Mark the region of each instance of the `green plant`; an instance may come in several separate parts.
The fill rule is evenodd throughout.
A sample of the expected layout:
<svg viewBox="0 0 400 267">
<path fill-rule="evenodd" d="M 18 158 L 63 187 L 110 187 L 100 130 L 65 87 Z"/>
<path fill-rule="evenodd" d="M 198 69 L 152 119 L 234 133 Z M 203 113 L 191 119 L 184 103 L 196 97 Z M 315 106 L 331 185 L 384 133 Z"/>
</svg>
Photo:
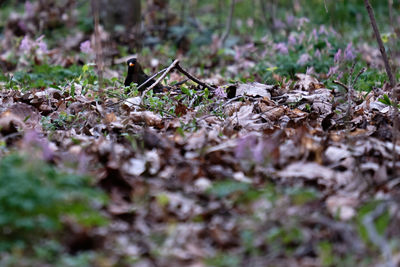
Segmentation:
<svg viewBox="0 0 400 267">
<path fill-rule="evenodd" d="M 92 205 L 96 203 L 102 203 L 106 200 L 104 194 L 97 190 L 92 188 L 89 177 L 65 173 L 42 161 L 17 154 L 12 154 L 0 159 L 0 251 L 8 250 L 14 247 L 25 248 L 44 235 L 52 235 L 62 228 L 62 217 L 68 217 L 85 226 L 103 225 L 107 221 Z"/>
<path fill-rule="evenodd" d="M 7 89 L 14 89 L 15 85 L 18 85 L 25 90 L 28 90 L 33 88 L 52 87 L 59 89 L 60 84 L 64 84 L 67 80 L 70 80 L 77 76 L 81 75 L 81 68 L 77 66 L 72 66 L 68 68 L 65 68 L 61 66 L 53 66 L 45 64 L 43 65 L 33 65 L 31 72 L 21 71 L 16 71 L 12 77 L 8 76 L 4 76 L 0 77 L 0 80 L 7 82 Z"/>
</svg>

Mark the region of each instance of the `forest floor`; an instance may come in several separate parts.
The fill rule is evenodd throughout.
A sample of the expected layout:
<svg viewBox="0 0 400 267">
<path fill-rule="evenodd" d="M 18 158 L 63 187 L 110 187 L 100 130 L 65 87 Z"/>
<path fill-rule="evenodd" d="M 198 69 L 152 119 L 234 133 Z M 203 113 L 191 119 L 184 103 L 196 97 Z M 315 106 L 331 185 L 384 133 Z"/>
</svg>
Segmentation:
<svg viewBox="0 0 400 267">
<path fill-rule="evenodd" d="M 34 25 L 34 19 L 26 14 L 9 20 L 2 43 L 1 67 L 6 69 L 0 81 L 0 150 L 3 171 L 8 168 L 24 169 L 36 179 L 46 177 L 41 172 L 26 166 L 46 166 L 61 172 L 91 176 L 91 186 L 104 192 L 106 200 L 87 204 L 103 218 L 86 224 L 72 216 L 60 216 L 63 227 L 51 232 L 45 226 L 36 236 L 21 238 L 22 246 L 4 249 L 0 262 L 4 266 L 102 266 L 367 266 L 395 266 L 400 263 L 399 202 L 400 198 L 399 177 L 400 161 L 393 164 L 394 154 L 400 154 L 400 144 L 393 147 L 390 91 L 379 68 L 383 65 L 377 49 L 365 43 L 340 45 L 331 40 L 341 38 L 335 31 L 321 27 L 293 30 L 285 41 L 275 42 L 266 37 L 237 44 L 229 49 L 221 49 L 218 38 L 195 58 L 181 57 L 180 66 L 197 77 L 207 88 L 191 80 L 177 87 L 173 84 L 188 77 L 174 68 L 163 82 L 171 86 L 169 91 L 158 94 L 149 92 L 143 97 L 134 85 L 128 88 L 123 86 L 129 55 L 117 58 L 115 66 L 106 61 L 101 85 L 93 64 L 96 53 L 92 43 L 84 44 L 85 36 L 68 35 L 57 48 L 48 49 L 45 38 L 13 37 L 19 24 Z M 11 239 L 22 229 L 34 232 L 44 204 L 38 200 L 37 214 L 31 214 L 24 205 L 13 219 L 18 220 L 7 227 L 0 219 L 1 236 Z M 138 56 L 147 73 L 156 72 L 169 65 L 175 59 L 162 52 L 148 52 Z M 8 213 L 13 205 L 10 199 L 19 192 L 16 188 L 5 187 L 0 193 L 0 212 Z M 17 154 L 21 157 L 22 165 L 6 160 Z M 0 185 L 15 176 L 0 175 Z M 109 42 L 103 42 L 103 52 L 111 51 Z M 28 203 L 31 197 L 21 194 L 21 201 Z M 19 224 L 28 217 L 30 226 Z M 17 188 L 25 186 L 24 176 Z M 291 25 L 306 23 L 300 19 Z"/>
</svg>

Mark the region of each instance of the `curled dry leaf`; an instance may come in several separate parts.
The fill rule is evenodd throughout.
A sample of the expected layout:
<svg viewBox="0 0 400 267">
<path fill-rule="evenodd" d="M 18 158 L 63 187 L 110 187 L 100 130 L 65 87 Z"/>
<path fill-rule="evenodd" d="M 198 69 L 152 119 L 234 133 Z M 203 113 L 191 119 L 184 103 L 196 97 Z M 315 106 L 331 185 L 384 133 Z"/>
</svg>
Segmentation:
<svg viewBox="0 0 400 267">
<path fill-rule="evenodd" d="M 355 206 L 356 208 L 359 202 L 358 198 L 350 196 L 340 195 L 332 195 L 334 196 L 329 196 L 326 201 L 327 208 L 331 215 L 335 217 L 338 216 L 341 220 L 345 220 L 346 221 L 352 219 L 356 214 Z"/>
<path fill-rule="evenodd" d="M 324 85 L 321 83 L 314 77 L 310 75 L 298 73 L 295 75 L 298 80 L 295 82 L 294 87 L 295 89 L 307 91 L 312 91 L 317 89 L 324 88 Z"/>
<path fill-rule="evenodd" d="M 244 95 L 255 97 L 264 97 L 270 99 L 271 95 L 270 91 L 275 87 L 272 85 L 267 85 L 255 82 L 248 84 L 238 84 L 236 88 L 236 92 L 235 96 L 246 96 Z"/>
</svg>

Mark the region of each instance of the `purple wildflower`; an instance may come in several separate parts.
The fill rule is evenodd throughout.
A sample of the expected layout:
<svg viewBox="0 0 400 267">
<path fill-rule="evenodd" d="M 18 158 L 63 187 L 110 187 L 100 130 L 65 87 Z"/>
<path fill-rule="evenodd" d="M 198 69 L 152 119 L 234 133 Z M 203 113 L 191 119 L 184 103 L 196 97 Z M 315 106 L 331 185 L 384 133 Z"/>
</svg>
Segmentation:
<svg viewBox="0 0 400 267">
<path fill-rule="evenodd" d="M 90 40 L 87 40 L 83 42 L 80 45 L 80 51 L 83 53 L 88 54 L 92 53 L 91 43 Z"/>
<path fill-rule="evenodd" d="M 47 53 L 48 51 L 47 45 L 43 40 L 45 36 L 43 35 L 41 36 L 35 40 L 36 45 L 37 45 L 39 51 L 43 53 Z"/>
<path fill-rule="evenodd" d="M 313 29 L 312 34 L 315 40 L 319 39 L 318 38 L 318 34 L 317 29 Z"/>
<path fill-rule="evenodd" d="M 274 20 L 274 27 L 277 29 L 281 29 L 285 28 L 285 23 L 278 19 Z"/>
<path fill-rule="evenodd" d="M 333 66 L 332 68 L 331 66 L 327 75 L 329 77 L 335 74 L 336 74 L 339 69 L 339 66 Z"/>
<path fill-rule="evenodd" d="M 307 67 L 306 74 L 309 75 L 314 74 L 314 68 L 312 66 L 310 67 L 311 66 Z"/>
<path fill-rule="evenodd" d="M 310 20 L 307 18 L 303 17 L 299 19 L 298 22 L 298 27 L 300 28 L 304 26 L 305 24 L 309 23 Z"/>
<path fill-rule="evenodd" d="M 29 1 L 26 1 L 25 4 L 25 14 L 29 17 L 30 17 L 34 16 L 35 12 L 33 4 Z"/>
<path fill-rule="evenodd" d="M 294 35 L 290 35 L 288 38 L 288 45 L 293 46 L 295 46 L 297 43 L 296 37 Z"/>
<path fill-rule="evenodd" d="M 345 61 L 346 60 L 351 61 L 355 59 L 356 56 L 354 54 L 354 50 L 352 46 L 352 43 L 349 43 L 346 48 L 344 54 Z"/>
<path fill-rule="evenodd" d="M 19 28 L 24 32 L 27 32 L 28 30 L 28 28 L 25 22 L 21 20 L 22 21 L 20 21 L 17 23 Z"/>
<path fill-rule="evenodd" d="M 332 46 L 330 42 L 326 39 L 325 39 L 327 50 L 331 50 L 332 48 Z"/>
<path fill-rule="evenodd" d="M 341 58 L 342 51 L 343 50 L 339 49 L 338 50 L 335 54 L 334 59 L 334 63 L 336 64 L 340 62 Z"/>
<path fill-rule="evenodd" d="M 317 49 L 314 54 L 315 57 L 319 59 L 321 58 L 321 53 L 319 49 Z"/>
<path fill-rule="evenodd" d="M 28 36 L 26 36 L 22 39 L 19 49 L 22 51 L 30 51 L 32 47 L 32 43 Z"/>
<path fill-rule="evenodd" d="M 290 14 L 286 16 L 286 21 L 287 25 L 291 26 L 292 25 L 294 24 L 295 17 L 291 14 Z"/>
<path fill-rule="evenodd" d="M 249 150 L 256 145 L 257 141 L 257 138 L 253 135 L 248 135 L 239 139 L 235 151 L 235 156 L 240 159 L 242 159 L 246 157 L 249 157 Z"/>
<path fill-rule="evenodd" d="M 299 44 L 303 43 L 304 39 L 305 41 L 306 36 L 307 35 L 303 32 L 299 34 L 298 37 L 298 43 L 301 43 Z"/>
<path fill-rule="evenodd" d="M 319 29 L 319 34 L 322 35 L 327 35 L 328 33 L 324 25 L 321 25 Z"/>
<path fill-rule="evenodd" d="M 252 154 L 254 161 L 258 163 L 262 163 L 263 162 L 265 157 L 264 156 L 265 150 L 264 143 L 260 141 L 253 149 Z"/>
<path fill-rule="evenodd" d="M 227 97 L 227 95 L 225 91 L 222 87 L 218 87 L 215 91 L 215 95 L 219 98 L 223 98 Z"/>
<path fill-rule="evenodd" d="M 275 48 L 279 53 L 284 54 L 288 54 L 288 48 L 286 44 L 282 42 L 277 44 L 276 43 Z"/>
<path fill-rule="evenodd" d="M 47 140 L 43 138 L 40 138 L 38 133 L 36 131 L 32 130 L 33 131 L 28 131 L 25 135 L 23 139 L 23 144 L 30 148 L 32 147 L 36 147 L 40 149 L 41 150 L 43 159 L 48 161 L 52 159 L 54 157 L 54 153 L 51 149 Z"/>
<path fill-rule="evenodd" d="M 297 62 L 298 65 L 302 66 L 306 64 L 310 59 L 310 55 L 306 53 L 305 53 L 301 55 Z"/>
</svg>

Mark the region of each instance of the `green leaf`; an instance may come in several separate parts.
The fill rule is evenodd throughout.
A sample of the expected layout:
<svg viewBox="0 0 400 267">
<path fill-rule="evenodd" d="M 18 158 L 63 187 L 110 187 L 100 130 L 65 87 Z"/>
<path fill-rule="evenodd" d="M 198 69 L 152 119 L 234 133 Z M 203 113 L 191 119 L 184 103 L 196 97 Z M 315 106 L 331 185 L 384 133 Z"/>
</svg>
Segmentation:
<svg viewBox="0 0 400 267">
<path fill-rule="evenodd" d="M 208 188 L 208 193 L 212 195 L 214 195 L 220 198 L 226 197 L 232 194 L 237 192 L 241 192 L 249 190 L 251 186 L 250 184 L 236 181 L 232 180 L 227 180 L 223 181 L 215 182 L 209 190 Z"/>
</svg>

